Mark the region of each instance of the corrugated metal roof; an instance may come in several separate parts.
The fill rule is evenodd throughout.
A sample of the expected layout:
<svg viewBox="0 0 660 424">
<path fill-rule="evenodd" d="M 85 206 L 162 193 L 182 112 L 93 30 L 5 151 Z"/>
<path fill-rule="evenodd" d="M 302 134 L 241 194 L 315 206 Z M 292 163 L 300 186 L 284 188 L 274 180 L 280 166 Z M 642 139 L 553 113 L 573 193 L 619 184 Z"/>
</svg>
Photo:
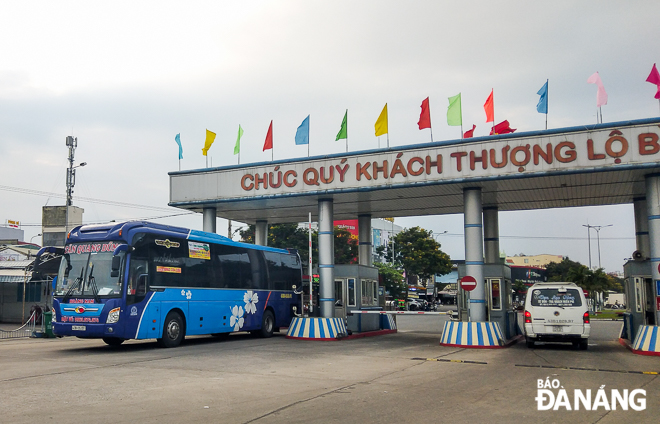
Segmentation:
<svg viewBox="0 0 660 424">
<path fill-rule="evenodd" d="M 30 265 L 34 262 L 34 258 L 30 260 L 10 261 L 0 261 L 0 269 L 24 269 Z"/>
<path fill-rule="evenodd" d="M 1 275 L 0 276 L 0 283 L 22 283 L 24 282 L 24 278 L 25 277 L 21 276 Z"/>
</svg>

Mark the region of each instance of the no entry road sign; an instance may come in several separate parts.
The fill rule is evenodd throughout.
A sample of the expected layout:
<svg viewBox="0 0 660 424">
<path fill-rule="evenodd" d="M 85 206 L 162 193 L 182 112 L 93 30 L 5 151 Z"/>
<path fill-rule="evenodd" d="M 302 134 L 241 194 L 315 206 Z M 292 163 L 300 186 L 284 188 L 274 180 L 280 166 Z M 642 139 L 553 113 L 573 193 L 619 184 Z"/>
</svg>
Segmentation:
<svg viewBox="0 0 660 424">
<path fill-rule="evenodd" d="M 462 289 L 469 292 L 475 289 L 477 285 L 476 279 L 474 277 L 470 276 L 464 276 L 461 280 L 460 284 Z"/>
</svg>

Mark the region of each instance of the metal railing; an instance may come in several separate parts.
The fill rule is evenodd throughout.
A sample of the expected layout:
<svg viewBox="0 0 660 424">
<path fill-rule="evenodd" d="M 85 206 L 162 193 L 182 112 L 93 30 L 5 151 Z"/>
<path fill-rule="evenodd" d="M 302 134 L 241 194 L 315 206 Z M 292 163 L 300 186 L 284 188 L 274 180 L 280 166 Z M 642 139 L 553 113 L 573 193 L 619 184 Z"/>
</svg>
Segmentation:
<svg viewBox="0 0 660 424">
<path fill-rule="evenodd" d="M 5 339 L 14 339 L 19 338 L 34 337 L 36 332 L 37 324 L 37 313 L 35 310 L 32 314 L 26 323 L 20 327 L 14 330 L 4 330 L 0 329 L 0 340 Z M 43 318 L 41 326 L 43 328 Z"/>
</svg>

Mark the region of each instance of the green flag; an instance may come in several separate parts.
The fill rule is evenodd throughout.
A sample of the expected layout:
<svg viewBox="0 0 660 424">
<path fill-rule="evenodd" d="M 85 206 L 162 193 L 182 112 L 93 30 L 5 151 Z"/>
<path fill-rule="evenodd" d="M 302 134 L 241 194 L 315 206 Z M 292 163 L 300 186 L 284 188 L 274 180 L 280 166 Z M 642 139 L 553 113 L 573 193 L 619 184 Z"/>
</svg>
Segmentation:
<svg viewBox="0 0 660 424">
<path fill-rule="evenodd" d="M 457 95 L 449 98 L 449 105 L 447 113 L 447 121 L 448 125 L 453 126 L 462 126 L 462 117 L 461 96 L 461 92 Z"/>
<path fill-rule="evenodd" d="M 243 130 L 239 124 L 238 135 L 234 149 L 234 155 L 235 155 L 239 154 L 240 150 L 240 140 L 243 134 Z"/>
<path fill-rule="evenodd" d="M 347 111 L 346 109 L 345 115 L 342 122 L 340 130 L 336 137 L 336 141 L 340 140 L 341 139 L 347 139 Z"/>
</svg>

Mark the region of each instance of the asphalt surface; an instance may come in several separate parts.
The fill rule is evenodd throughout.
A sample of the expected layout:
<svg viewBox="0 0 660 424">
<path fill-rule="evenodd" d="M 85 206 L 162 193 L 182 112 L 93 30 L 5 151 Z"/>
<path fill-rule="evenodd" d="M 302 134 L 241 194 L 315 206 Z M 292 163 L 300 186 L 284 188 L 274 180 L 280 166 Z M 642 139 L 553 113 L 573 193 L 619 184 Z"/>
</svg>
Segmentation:
<svg viewBox="0 0 660 424">
<path fill-rule="evenodd" d="M 101 340 L 64 339 L 25 339 L 0 341 L 0 423 L 68 422 L 103 423 L 416 423 L 436 422 L 467 423 L 564 423 L 658 423 L 660 415 L 660 358 L 632 354 L 617 342 L 621 321 L 593 321 L 589 350 L 583 352 L 568 345 L 542 345 L 530 350 L 522 342 L 505 349 L 463 349 L 438 346 L 444 316 L 398 316 L 399 333 L 351 340 L 320 342 L 285 339 L 284 331 L 267 340 L 244 334 L 231 335 L 226 341 L 207 337 L 188 338 L 180 348 L 162 349 L 153 341 L 129 341 L 117 349 L 105 346 Z M 593 411 L 537 410 L 538 380 L 557 380 L 571 395 L 576 389 L 595 392 L 604 385 L 604 391 L 645 389 L 645 410 L 609 411 L 602 406 Z"/>
</svg>

